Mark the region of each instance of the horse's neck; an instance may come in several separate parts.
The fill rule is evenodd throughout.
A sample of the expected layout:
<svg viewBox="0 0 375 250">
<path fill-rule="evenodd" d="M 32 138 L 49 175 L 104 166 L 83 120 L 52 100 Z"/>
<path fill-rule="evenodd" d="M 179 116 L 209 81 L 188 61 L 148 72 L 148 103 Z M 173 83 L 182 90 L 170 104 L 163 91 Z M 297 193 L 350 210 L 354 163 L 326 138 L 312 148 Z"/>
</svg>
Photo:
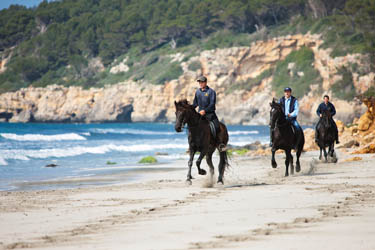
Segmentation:
<svg viewBox="0 0 375 250">
<path fill-rule="evenodd" d="M 189 128 L 193 128 L 198 126 L 199 124 L 199 122 L 201 118 L 199 114 L 194 112 L 193 112 L 190 118 L 191 119 L 189 119 L 186 121 L 189 127 Z"/>
<path fill-rule="evenodd" d="M 277 125 L 284 125 L 288 122 L 287 121 L 284 114 L 282 113 L 279 117 L 277 121 Z"/>
</svg>

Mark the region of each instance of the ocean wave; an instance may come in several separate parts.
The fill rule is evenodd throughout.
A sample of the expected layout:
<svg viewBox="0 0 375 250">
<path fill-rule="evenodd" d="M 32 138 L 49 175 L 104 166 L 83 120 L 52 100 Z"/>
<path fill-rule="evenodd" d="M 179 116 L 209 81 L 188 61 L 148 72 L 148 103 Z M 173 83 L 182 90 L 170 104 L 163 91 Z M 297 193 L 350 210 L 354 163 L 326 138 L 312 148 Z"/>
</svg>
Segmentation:
<svg viewBox="0 0 375 250">
<path fill-rule="evenodd" d="M 244 135 L 255 134 L 259 134 L 259 131 L 258 131 L 252 130 L 254 131 L 228 131 L 229 135 Z"/>
<path fill-rule="evenodd" d="M 43 159 L 53 157 L 61 158 L 62 157 L 69 157 L 76 156 L 84 154 L 104 154 L 112 151 L 131 152 L 141 152 L 158 150 L 173 149 L 187 149 L 189 145 L 185 144 L 167 144 L 159 145 L 161 144 L 151 145 L 120 145 L 109 144 L 100 146 L 92 147 L 88 147 L 80 146 L 68 148 L 41 149 L 39 150 L 0 150 L 0 153 L 4 159 L 9 159 L 28 160 L 31 158 L 41 158 Z"/>
<path fill-rule="evenodd" d="M 86 138 L 80 135 L 73 133 L 58 134 L 52 135 L 32 134 L 16 135 L 18 134 L 8 133 L 1 133 L 0 136 L 6 139 L 20 141 L 52 141 L 73 140 L 86 140 Z"/>
<path fill-rule="evenodd" d="M 0 158 L 0 165 L 4 165 L 2 166 L 7 165 L 8 165 L 8 164 L 5 159 L 4 160 L 1 156 Z"/>
<path fill-rule="evenodd" d="M 172 135 L 177 133 L 175 132 L 170 132 L 158 131 L 154 131 L 135 129 L 104 129 L 96 128 L 89 130 L 92 132 L 102 134 L 125 134 L 144 135 Z"/>
</svg>

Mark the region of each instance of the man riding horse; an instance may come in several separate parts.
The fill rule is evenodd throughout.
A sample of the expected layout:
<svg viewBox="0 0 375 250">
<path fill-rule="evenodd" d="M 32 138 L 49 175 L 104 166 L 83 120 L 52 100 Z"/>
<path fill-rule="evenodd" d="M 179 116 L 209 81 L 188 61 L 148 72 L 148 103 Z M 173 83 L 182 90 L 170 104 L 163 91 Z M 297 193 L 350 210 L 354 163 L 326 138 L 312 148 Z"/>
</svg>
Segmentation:
<svg viewBox="0 0 375 250">
<path fill-rule="evenodd" d="M 207 79 L 205 76 L 201 76 L 196 80 L 198 81 L 200 86 L 196 91 L 193 103 L 194 108 L 198 107 L 198 111 L 200 115 L 205 117 L 208 121 L 211 121 L 214 125 L 214 130 L 212 127 L 212 133 L 215 138 L 218 133 L 219 133 L 220 125 L 218 118 L 215 112 L 216 108 L 215 106 L 216 104 L 216 92 L 211 88 L 207 85 Z"/>
<path fill-rule="evenodd" d="M 297 138 L 295 143 L 297 146 L 299 139 L 300 141 L 301 133 L 302 129 L 297 121 L 297 118 L 299 110 L 299 106 L 297 98 L 296 98 L 290 94 L 292 94 L 292 90 L 289 86 L 284 89 L 284 97 L 280 98 L 279 103 L 282 105 L 283 111 L 285 115 L 287 120 L 290 122 L 294 129 L 294 132 Z M 275 129 L 271 127 L 270 136 L 270 147 L 272 147 L 273 143 L 273 129 Z"/>
<path fill-rule="evenodd" d="M 336 144 L 339 144 L 338 133 L 337 125 L 336 124 L 332 117 L 336 114 L 336 110 L 334 105 L 330 102 L 329 101 L 329 96 L 325 94 L 323 98 L 324 100 L 318 107 L 316 112 L 319 117 L 321 118 L 323 114 L 326 110 L 330 112 L 331 116 L 331 117 L 330 121 L 335 130 L 335 136 Z M 320 119 L 316 126 L 315 131 L 315 142 L 317 142 L 318 144 L 319 132 L 319 128 L 321 124 Z"/>
</svg>

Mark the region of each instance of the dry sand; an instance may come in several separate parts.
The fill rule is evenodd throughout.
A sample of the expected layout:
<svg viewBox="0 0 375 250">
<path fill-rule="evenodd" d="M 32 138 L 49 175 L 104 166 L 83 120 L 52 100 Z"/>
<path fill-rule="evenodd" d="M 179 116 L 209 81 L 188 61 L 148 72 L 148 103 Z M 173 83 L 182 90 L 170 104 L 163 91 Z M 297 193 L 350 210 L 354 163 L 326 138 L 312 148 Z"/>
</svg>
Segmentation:
<svg viewBox="0 0 375 250">
<path fill-rule="evenodd" d="M 285 169 L 283 155 L 277 155 L 278 169 L 272 169 L 270 165 L 270 157 L 246 158 L 233 158 L 226 174 L 225 185 L 207 188 L 208 177 L 198 176 L 195 168 L 193 172 L 194 178 L 192 186 L 185 186 L 186 161 L 178 161 L 172 164 L 151 166 L 151 169 L 157 168 L 178 169 L 174 171 L 155 171 L 152 177 L 145 180 L 126 184 L 63 190 L 0 192 L 0 249 L 32 248 L 37 249 L 238 249 L 349 249 L 375 249 L 375 155 L 361 155 L 362 161 L 344 162 L 345 158 L 354 157 L 339 152 L 339 162 L 335 164 L 321 163 L 314 159 L 318 152 L 309 152 L 302 155 L 302 171 L 294 176 L 283 177 Z"/>
</svg>

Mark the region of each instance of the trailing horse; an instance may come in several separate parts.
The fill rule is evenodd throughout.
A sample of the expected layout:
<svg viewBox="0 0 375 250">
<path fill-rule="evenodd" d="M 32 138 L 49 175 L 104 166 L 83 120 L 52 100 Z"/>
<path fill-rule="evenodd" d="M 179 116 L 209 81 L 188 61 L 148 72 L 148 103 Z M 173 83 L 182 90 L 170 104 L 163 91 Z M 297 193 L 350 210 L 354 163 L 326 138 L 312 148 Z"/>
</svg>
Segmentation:
<svg viewBox="0 0 375 250">
<path fill-rule="evenodd" d="M 286 167 L 285 176 L 289 176 L 288 168 L 290 163 L 291 167 L 291 174 L 295 174 L 294 173 L 293 157 L 290 150 L 295 149 L 297 158 L 296 165 L 296 171 L 299 172 L 300 170 L 300 163 L 299 159 L 302 152 L 305 140 L 304 139 L 304 134 L 302 130 L 296 130 L 295 134 L 293 131 L 292 125 L 286 118 L 281 105 L 273 100 L 270 104 L 271 108 L 270 115 L 270 121 L 271 129 L 273 129 L 272 152 L 272 167 L 275 168 L 278 166 L 275 160 L 275 153 L 278 149 L 282 149 L 285 151 L 286 157 L 285 163 Z"/>
<path fill-rule="evenodd" d="M 327 156 L 331 157 L 333 160 L 333 162 L 337 162 L 337 158 L 334 155 L 334 144 L 336 137 L 336 130 L 332 123 L 333 122 L 330 111 L 329 110 L 325 110 L 322 114 L 322 116 L 319 121 L 317 127 L 318 135 L 318 139 L 317 143 L 320 149 L 320 153 L 319 160 L 323 159 L 322 158 L 322 151 L 324 152 L 325 162 L 328 162 Z M 326 147 L 328 147 L 328 152 L 327 154 Z"/>
<path fill-rule="evenodd" d="M 195 152 L 201 152 L 196 162 L 199 175 L 205 175 L 206 171 L 200 168 L 201 162 L 205 155 L 207 163 L 210 169 L 211 179 L 213 178 L 214 172 L 214 166 L 212 162 L 212 155 L 217 148 L 220 155 L 218 183 L 223 184 L 223 179 L 225 168 L 229 166 L 228 161 L 227 152 L 225 151 L 229 138 L 226 126 L 222 123 L 220 123 L 220 130 L 216 137 L 216 139 L 212 136 L 208 120 L 201 116 L 187 100 L 182 100 L 178 102 L 175 101 L 176 113 L 176 121 L 175 128 L 176 132 L 181 132 L 185 124 L 188 124 L 188 132 L 189 130 L 188 138 L 190 158 L 188 164 L 187 184 L 192 184 L 191 179 L 193 179 L 191 173 Z"/>
</svg>

